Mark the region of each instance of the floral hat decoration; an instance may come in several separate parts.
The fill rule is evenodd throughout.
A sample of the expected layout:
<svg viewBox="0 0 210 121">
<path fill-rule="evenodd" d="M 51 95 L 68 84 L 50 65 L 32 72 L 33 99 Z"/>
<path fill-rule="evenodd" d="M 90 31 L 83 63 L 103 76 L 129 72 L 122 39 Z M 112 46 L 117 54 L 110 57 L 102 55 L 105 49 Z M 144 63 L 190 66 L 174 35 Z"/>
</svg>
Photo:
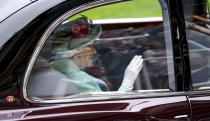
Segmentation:
<svg viewBox="0 0 210 121">
<path fill-rule="evenodd" d="M 92 24 L 92 20 L 90 20 L 85 16 L 83 16 L 79 18 L 72 21 L 67 21 L 62 24 L 55 29 L 54 32 L 53 32 L 56 38 L 65 38 L 66 41 L 64 41 L 65 45 L 62 45 L 64 46 L 59 49 L 64 50 L 73 50 L 81 48 L 88 45 L 92 43 L 101 35 L 102 31 L 102 29 L 100 25 L 94 25 Z"/>
</svg>

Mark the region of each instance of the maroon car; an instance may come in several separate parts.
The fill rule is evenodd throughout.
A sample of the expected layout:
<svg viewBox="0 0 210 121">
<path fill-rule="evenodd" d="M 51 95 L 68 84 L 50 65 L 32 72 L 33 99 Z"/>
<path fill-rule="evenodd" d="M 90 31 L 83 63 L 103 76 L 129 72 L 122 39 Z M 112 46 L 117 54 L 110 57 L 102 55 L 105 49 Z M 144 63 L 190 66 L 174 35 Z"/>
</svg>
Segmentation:
<svg viewBox="0 0 210 121">
<path fill-rule="evenodd" d="M 210 0 L 92 0 L 26 0 L 16 1 L 8 0 L 6 1 L 0 1 L 0 101 L 0 120 L 35 120 L 40 121 L 44 120 L 93 121 L 190 121 L 210 121 L 210 23 Z"/>
</svg>

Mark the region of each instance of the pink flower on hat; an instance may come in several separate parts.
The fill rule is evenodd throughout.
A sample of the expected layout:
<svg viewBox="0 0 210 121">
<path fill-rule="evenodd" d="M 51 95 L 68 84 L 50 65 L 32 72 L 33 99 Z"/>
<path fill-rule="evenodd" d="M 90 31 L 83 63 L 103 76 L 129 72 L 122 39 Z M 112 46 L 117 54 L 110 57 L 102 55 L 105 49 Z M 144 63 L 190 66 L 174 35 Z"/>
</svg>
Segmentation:
<svg viewBox="0 0 210 121">
<path fill-rule="evenodd" d="M 84 37 L 88 34 L 88 30 L 87 26 L 84 22 L 80 21 L 76 24 L 73 24 L 71 28 L 72 30 L 72 37 L 75 38 L 80 38 Z"/>
</svg>

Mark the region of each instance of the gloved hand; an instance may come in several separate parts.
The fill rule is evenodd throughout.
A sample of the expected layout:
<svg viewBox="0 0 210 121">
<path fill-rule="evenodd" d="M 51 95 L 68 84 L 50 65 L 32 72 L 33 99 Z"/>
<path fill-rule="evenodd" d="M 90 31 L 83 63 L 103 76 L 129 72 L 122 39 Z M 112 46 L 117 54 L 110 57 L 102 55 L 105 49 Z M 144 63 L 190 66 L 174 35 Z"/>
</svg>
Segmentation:
<svg viewBox="0 0 210 121">
<path fill-rule="evenodd" d="M 143 60 L 141 55 L 139 56 L 136 55 L 131 61 L 127 67 L 124 74 L 124 78 L 123 81 L 121 85 L 122 86 L 128 89 L 128 90 L 132 90 L 134 86 L 134 83 L 139 73 L 142 68 L 142 66 Z"/>
</svg>

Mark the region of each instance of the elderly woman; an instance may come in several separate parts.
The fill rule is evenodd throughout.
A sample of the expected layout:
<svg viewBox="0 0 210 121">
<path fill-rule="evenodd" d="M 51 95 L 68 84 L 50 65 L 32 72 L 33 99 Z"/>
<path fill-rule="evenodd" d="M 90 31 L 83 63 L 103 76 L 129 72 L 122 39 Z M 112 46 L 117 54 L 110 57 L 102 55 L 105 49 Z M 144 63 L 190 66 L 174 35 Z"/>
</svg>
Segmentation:
<svg viewBox="0 0 210 121">
<path fill-rule="evenodd" d="M 101 83 L 107 84 L 102 81 L 102 80 L 92 76 L 80 70 L 93 65 L 93 55 L 97 52 L 91 44 L 98 39 L 102 32 L 102 29 L 100 25 L 92 25 L 91 21 L 89 20 L 85 17 L 81 17 L 73 21 L 67 22 L 59 26 L 54 32 L 55 36 L 57 39 L 61 38 L 65 38 L 62 44 L 55 45 L 53 48 L 53 54 L 55 55 L 55 59 L 52 64 L 53 67 L 57 70 L 65 75 L 70 79 L 71 79 L 81 93 L 92 92 L 101 92 L 102 90 L 98 84 Z M 118 90 L 119 91 L 128 91 L 132 90 L 134 86 L 133 86 L 136 79 L 142 67 L 142 63 L 143 61 L 142 56 L 140 56 L 136 55 L 131 61 L 130 63 L 127 67 L 124 74 L 124 78 L 121 85 Z"/>
</svg>

